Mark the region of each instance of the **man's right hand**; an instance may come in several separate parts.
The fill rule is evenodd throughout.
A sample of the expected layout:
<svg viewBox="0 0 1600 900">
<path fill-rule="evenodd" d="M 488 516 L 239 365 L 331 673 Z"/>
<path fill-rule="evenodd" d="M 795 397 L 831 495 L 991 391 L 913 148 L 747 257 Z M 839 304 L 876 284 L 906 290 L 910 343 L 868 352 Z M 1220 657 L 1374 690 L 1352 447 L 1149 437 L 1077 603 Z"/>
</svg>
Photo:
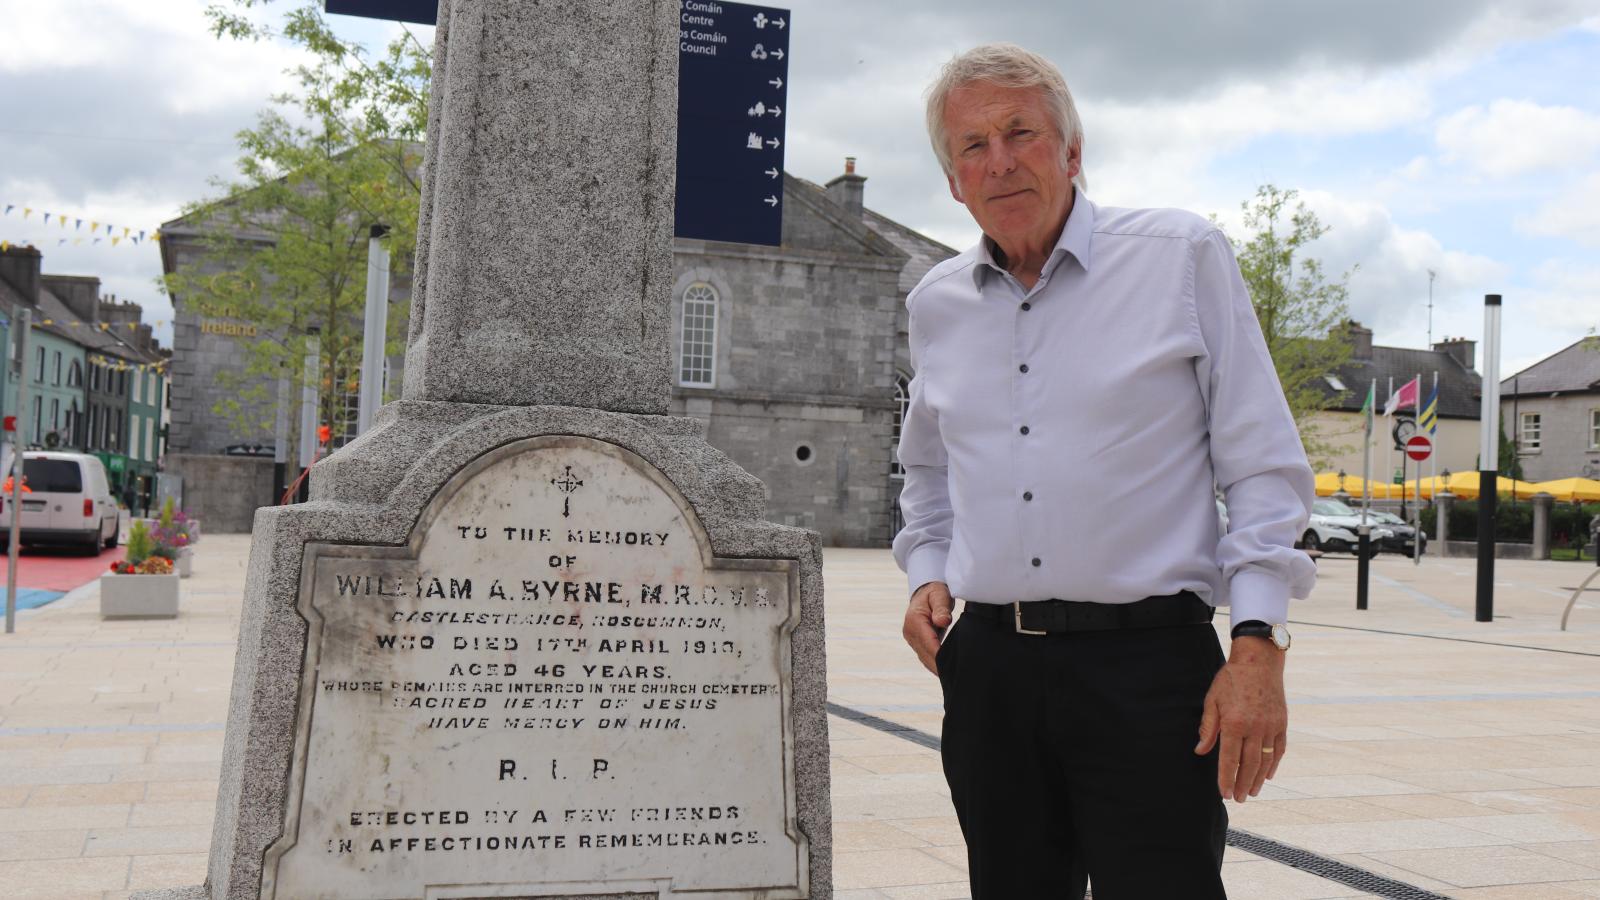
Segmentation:
<svg viewBox="0 0 1600 900">
<path fill-rule="evenodd" d="M 914 593 L 904 619 L 903 636 L 924 666 L 934 674 L 938 674 L 935 658 L 941 644 L 941 637 L 952 622 L 953 601 L 945 582 L 933 581 L 923 585 Z"/>
</svg>

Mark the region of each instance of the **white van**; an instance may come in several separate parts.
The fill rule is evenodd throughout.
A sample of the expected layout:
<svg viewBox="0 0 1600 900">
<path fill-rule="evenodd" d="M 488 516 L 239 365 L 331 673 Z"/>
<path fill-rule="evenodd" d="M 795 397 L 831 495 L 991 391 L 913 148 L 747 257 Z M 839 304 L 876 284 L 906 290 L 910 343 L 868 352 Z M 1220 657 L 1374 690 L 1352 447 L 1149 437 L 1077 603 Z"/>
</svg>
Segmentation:
<svg viewBox="0 0 1600 900">
<path fill-rule="evenodd" d="M 121 512 L 111 493 L 103 463 L 93 455 L 69 452 L 27 451 L 24 455 L 24 475 L 21 517 L 21 541 L 23 545 L 36 544 L 76 545 L 97 554 L 101 548 L 112 548 L 118 544 Z M 0 541 L 10 542 L 11 494 L 8 490 L 0 501 Z M 0 474 L 0 480 L 10 477 L 8 470 Z"/>
</svg>

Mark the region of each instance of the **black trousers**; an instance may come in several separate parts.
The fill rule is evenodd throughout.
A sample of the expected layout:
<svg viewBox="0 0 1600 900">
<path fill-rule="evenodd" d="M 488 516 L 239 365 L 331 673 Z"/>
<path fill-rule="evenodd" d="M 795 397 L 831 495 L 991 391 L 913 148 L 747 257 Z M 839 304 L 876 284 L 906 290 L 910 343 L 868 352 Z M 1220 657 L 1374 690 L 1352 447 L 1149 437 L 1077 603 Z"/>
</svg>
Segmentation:
<svg viewBox="0 0 1600 900">
<path fill-rule="evenodd" d="M 942 737 L 943 766 L 967 846 L 973 900 L 1082 899 L 1088 879 L 1096 900 L 1208 900 L 1225 897 L 1220 875 L 1228 818 L 1217 788 L 1217 749 L 1202 757 L 1194 754 L 1204 697 L 1224 658 L 1215 632 L 1209 624 L 1027 636 L 974 616 L 960 617 L 936 657 L 946 706 Z"/>
</svg>

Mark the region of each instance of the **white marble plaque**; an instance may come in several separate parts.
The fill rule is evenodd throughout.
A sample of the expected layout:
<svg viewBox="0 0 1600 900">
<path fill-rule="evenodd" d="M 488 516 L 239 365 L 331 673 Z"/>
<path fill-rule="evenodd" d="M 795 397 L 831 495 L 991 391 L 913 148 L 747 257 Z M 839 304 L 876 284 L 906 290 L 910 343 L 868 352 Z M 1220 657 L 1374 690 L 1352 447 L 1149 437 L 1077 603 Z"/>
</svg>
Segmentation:
<svg viewBox="0 0 1600 900">
<path fill-rule="evenodd" d="M 593 439 L 563 436 L 528 439 L 490 452 L 459 473 L 430 504 L 407 547 L 308 546 L 299 605 L 310 626 L 284 835 L 266 854 L 261 895 L 273 899 L 551 896 L 639 891 L 671 896 L 794 898 L 806 896 L 807 846 L 795 825 L 788 640 L 798 616 L 798 591 L 789 560 L 715 560 L 693 510 L 659 472 L 632 453 Z"/>
</svg>

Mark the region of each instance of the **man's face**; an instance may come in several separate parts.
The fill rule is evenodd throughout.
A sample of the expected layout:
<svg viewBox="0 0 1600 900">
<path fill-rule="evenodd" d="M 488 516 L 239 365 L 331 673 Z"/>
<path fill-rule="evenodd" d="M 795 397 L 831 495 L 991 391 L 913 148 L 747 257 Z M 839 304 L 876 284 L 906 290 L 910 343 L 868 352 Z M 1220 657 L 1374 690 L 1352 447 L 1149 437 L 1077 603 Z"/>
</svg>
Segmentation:
<svg viewBox="0 0 1600 900">
<path fill-rule="evenodd" d="M 953 90 L 945 103 L 945 133 L 952 163 L 950 186 L 955 199 L 965 204 L 983 231 L 1003 246 L 1019 244 L 1054 233 L 1064 221 L 1072 198 L 1072 180 L 1081 168 L 1080 147 L 1074 146 L 1064 153 L 1063 139 L 1052 118 L 1043 88 L 1010 88 L 986 82 L 975 82 Z"/>
</svg>

